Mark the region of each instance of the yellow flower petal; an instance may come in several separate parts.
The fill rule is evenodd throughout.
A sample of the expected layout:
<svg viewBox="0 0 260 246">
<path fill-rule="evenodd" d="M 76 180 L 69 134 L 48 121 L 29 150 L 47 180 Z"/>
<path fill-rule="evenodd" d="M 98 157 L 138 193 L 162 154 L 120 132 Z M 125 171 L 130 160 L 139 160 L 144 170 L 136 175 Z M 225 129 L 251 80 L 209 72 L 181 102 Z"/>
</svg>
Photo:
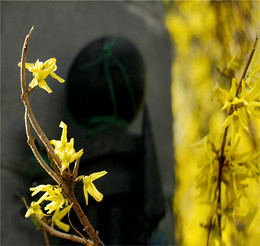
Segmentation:
<svg viewBox="0 0 260 246">
<path fill-rule="evenodd" d="M 61 141 L 55 140 L 50 140 L 50 143 L 56 147 L 58 147 L 60 142 Z"/>
<path fill-rule="evenodd" d="M 36 78 L 33 78 L 30 84 L 29 85 L 30 88 L 33 88 L 37 86 L 38 84 L 38 82 Z"/>
<path fill-rule="evenodd" d="M 98 191 L 95 186 L 92 182 L 93 181 L 103 176 L 108 172 L 105 171 L 100 171 L 102 172 L 97 172 L 83 178 L 83 184 L 84 184 L 83 188 L 86 204 L 87 206 L 88 204 L 88 194 L 90 194 L 96 201 L 100 202 L 103 198 L 103 194 Z"/>
<path fill-rule="evenodd" d="M 28 69 L 34 66 L 34 64 L 32 63 L 25 63 L 25 68 Z M 20 63 L 19 61 L 18 66 L 21 67 L 21 62 Z"/>
<path fill-rule="evenodd" d="M 63 128 L 61 139 L 61 142 L 67 142 L 67 125 L 62 121 L 61 120 L 59 127 L 62 128 Z"/>
<path fill-rule="evenodd" d="M 33 214 L 35 214 L 41 218 L 45 216 L 45 215 L 42 211 L 40 205 L 33 201 L 30 206 L 30 207 L 27 211 L 25 215 L 26 218 L 30 217 Z"/>
<path fill-rule="evenodd" d="M 45 90 L 49 93 L 52 93 L 52 91 L 48 85 L 47 84 L 45 80 L 42 80 L 38 81 L 38 83 L 39 87 Z"/>
<path fill-rule="evenodd" d="M 107 174 L 107 172 L 106 171 L 102 171 L 100 172 L 96 172 L 90 175 L 89 178 L 90 176 L 92 181 L 93 181 Z"/>
<path fill-rule="evenodd" d="M 61 83 L 64 83 L 66 81 L 60 77 L 53 72 L 50 73 L 50 74 L 53 78 L 57 80 Z"/>
<path fill-rule="evenodd" d="M 235 97 L 237 89 L 236 80 L 236 78 L 233 78 L 232 81 L 232 85 L 230 91 L 230 95 L 233 99 Z"/>
<path fill-rule="evenodd" d="M 57 225 L 57 227 L 61 229 L 66 232 L 68 232 L 70 230 L 70 226 L 69 225 L 64 223 L 65 222 L 61 222 L 61 221 L 54 217 L 53 219 L 53 223 Z"/>
<path fill-rule="evenodd" d="M 32 194 L 32 196 L 36 195 L 38 192 L 43 191 L 48 191 L 52 189 L 54 187 L 51 185 L 41 185 L 34 187 L 30 188 L 30 191 L 34 191 Z"/>
<path fill-rule="evenodd" d="M 57 220 L 62 220 L 65 215 L 70 211 L 71 207 L 70 205 L 66 207 L 60 211 L 59 210 L 56 214 L 55 212 L 55 218 L 59 219 Z"/>
<path fill-rule="evenodd" d="M 62 162 L 62 167 L 61 169 L 62 173 L 65 169 L 69 168 L 69 164 L 74 161 L 78 158 L 82 156 L 83 152 L 83 149 L 79 150 L 81 151 L 76 152 L 74 148 L 74 140 L 75 139 L 71 138 L 70 142 L 67 142 L 67 125 L 62 121 L 61 120 L 59 127 L 60 127 L 64 130 L 62 130 L 61 140 L 52 140 L 49 142 L 55 146 L 55 152 L 60 158 Z"/>
<path fill-rule="evenodd" d="M 54 58 L 50 58 L 50 59 L 44 62 L 44 63 L 39 61 L 38 59 L 35 63 L 36 64 L 31 63 L 27 63 L 25 64 L 25 68 L 29 70 L 29 71 L 33 73 L 34 78 L 30 84 L 30 88 L 34 88 L 35 86 L 39 85 L 39 87 L 45 90 L 49 93 L 53 92 L 52 91 L 47 84 L 45 80 L 48 76 L 49 75 L 50 75 L 55 79 L 62 83 L 65 81 L 53 72 L 57 69 L 56 63 L 56 59 Z M 18 66 L 21 67 L 21 63 L 18 63 Z"/>
<path fill-rule="evenodd" d="M 88 191 L 87 186 L 84 182 L 83 180 L 83 185 L 84 183 L 83 188 L 83 190 L 86 203 L 87 206 L 88 204 Z"/>
<path fill-rule="evenodd" d="M 87 186 L 87 190 L 90 195 L 98 202 L 100 202 L 103 198 L 103 194 L 98 191 L 95 186 L 92 182 L 89 182 Z"/>
<path fill-rule="evenodd" d="M 71 156 L 70 162 L 72 162 L 81 157 L 83 153 L 83 149 L 80 150 L 72 155 Z"/>
</svg>

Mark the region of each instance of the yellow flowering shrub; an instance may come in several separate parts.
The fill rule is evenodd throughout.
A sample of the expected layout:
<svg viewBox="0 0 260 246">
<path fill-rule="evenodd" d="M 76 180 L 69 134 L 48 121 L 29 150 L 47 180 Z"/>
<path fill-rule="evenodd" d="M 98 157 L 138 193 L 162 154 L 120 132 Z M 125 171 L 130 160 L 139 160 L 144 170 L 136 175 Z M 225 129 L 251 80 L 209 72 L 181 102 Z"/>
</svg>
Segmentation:
<svg viewBox="0 0 260 246">
<path fill-rule="evenodd" d="M 175 54 L 172 70 L 172 107 L 174 118 L 174 132 L 175 174 L 176 179 L 175 194 L 173 200 L 173 208 L 175 216 L 175 234 L 177 242 L 182 245 L 260 245 L 259 233 L 260 229 L 260 213 L 257 209 L 260 203 L 260 186 L 258 182 L 260 161 L 259 156 L 260 127 L 259 112 L 260 91 L 259 82 L 259 69 L 260 61 L 256 51 L 250 63 L 245 75 L 241 78 L 257 34 L 259 30 L 260 3 L 253 1 L 233 2 L 211 1 L 165 1 L 166 13 L 165 22 L 171 37 Z"/>
</svg>

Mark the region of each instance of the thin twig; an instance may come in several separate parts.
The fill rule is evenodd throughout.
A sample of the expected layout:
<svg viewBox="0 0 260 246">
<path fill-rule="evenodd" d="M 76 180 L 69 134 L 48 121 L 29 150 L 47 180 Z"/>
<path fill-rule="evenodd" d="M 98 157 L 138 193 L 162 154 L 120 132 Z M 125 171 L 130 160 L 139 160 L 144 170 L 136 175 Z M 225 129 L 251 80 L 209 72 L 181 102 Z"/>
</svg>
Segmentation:
<svg viewBox="0 0 260 246">
<path fill-rule="evenodd" d="M 86 240 L 88 240 L 74 227 L 70 219 L 70 211 L 69 209 L 68 216 L 68 220 L 71 226 L 75 231 L 76 232 L 83 238 Z M 73 204 L 72 203 L 72 205 L 73 205 Z"/>
<path fill-rule="evenodd" d="M 249 56 L 247 62 L 245 66 L 239 82 L 239 83 L 236 93 L 236 95 L 237 97 L 241 89 L 242 85 L 242 81 L 245 77 L 246 75 L 251 62 L 256 49 L 257 44 L 258 40 L 258 36 L 257 35 L 253 46 Z"/>
<path fill-rule="evenodd" d="M 80 205 L 77 200 L 74 192 L 71 192 L 71 194 L 67 196 L 68 198 L 82 225 L 93 242 L 95 246 L 102 245 L 104 245 L 102 241 L 100 239 L 98 235 L 95 231 L 93 227 L 83 211 Z"/>
<path fill-rule="evenodd" d="M 77 159 L 76 159 L 74 167 L 72 174 L 73 180 L 75 180 L 77 178 L 78 174 L 78 170 L 80 161 L 80 157 Z"/>
<path fill-rule="evenodd" d="M 50 245 L 47 233 L 46 229 L 42 227 L 41 230 L 43 233 L 44 238 L 46 245 L 46 246 L 50 246 Z"/>
<path fill-rule="evenodd" d="M 62 178 L 58 169 L 57 165 L 56 165 L 51 157 L 51 156 L 48 150 L 47 149 L 47 154 L 50 161 L 51 166 L 55 173 L 57 173 L 60 178 L 61 176 L 61 180 Z"/>
<path fill-rule="evenodd" d="M 58 231 L 55 229 L 51 227 L 44 222 L 35 214 L 34 214 L 30 216 L 32 216 L 40 223 L 43 228 L 47 230 L 50 234 L 50 235 L 58 237 L 72 241 L 89 246 L 93 246 L 92 245 L 91 241 L 87 240 L 87 242 L 85 239 L 72 234 L 65 233 Z"/>
</svg>

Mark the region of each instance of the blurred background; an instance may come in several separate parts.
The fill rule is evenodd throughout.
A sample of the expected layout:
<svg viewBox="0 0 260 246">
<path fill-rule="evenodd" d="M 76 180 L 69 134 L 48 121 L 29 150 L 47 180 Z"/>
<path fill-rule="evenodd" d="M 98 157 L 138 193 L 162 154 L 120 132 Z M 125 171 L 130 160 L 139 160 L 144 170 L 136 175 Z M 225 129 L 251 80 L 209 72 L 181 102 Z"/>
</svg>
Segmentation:
<svg viewBox="0 0 260 246">
<path fill-rule="evenodd" d="M 61 120 L 68 124 L 68 138 L 75 137 L 76 149 L 84 148 L 84 161 L 88 163 L 88 154 L 95 168 L 96 166 L 95 158 L 104 153 L 102 145 L 97 152 L 91 144 L 100 142 L 106 146 L 111 144 L 110 152 L 118 150 L 118 146 L 113 145 L 118 139 L 117 135 L 121 136 L 122 146 L 128 149 L 127 141 L 132 149 L 136 147 L 132 142 L 144 137 L 142 148 L 148 148 L 147 152 L 143 152 L 136 163 L 141 163 L 137 169 L 133 168 L 128 170 L 130 176 L 139 169 L 138 173 L 141 185 L 156 187 L 148 192 L 158 191 L 151 200 L 144 201 L 146 207 L 156 218 L 153 225 L 145 239 L 147 244 L 155 245 L 162 244 L 174 244 L 172 206 L 172 199 L 174 187 L 172 129 L 171 94 L 171 66 L 173 55 L 172 47 L 167 29 L 164 22 L 165 14 L 165 8 L 162 2 L 128 1 L 96 1 L 58 1 L 54 2 L 44 1 L 3 1 L 1 6 L 1 179 L 1 245 L 41 245 L 45 243 L 41 232 L 36 230 L 30 219 L 24 219 L 25 209 L 19 196 L 29 196 L 27 190 L 30 185 L 49 182 L 37 165 L 27 144 L 24 127 L 24 110 L 20 97 L 19 69 L 17 65 L 20 60 L 21 52 L 24 39 L 31 27 L 35 27 L 28 50 L 27 62 L 44 61 L 52 57 L 57 58 L 57 67 L 56 74 L 68 81 L 71 67 L 76 58 L 87 45 L 104 37 L 117 37 L 126 40 L 134 46 L 141 58 L 144 69 L 137 73 L 144 82 L 142 102 L 126 128 L 115 131 L 115 136 L 108 133 L 107 141 L 98 130 L 91 134 L 81 124 L 77 124 L 68 114 L 68 86 L 50 79 L 48 83 L 54 93 L 50 94 L 37 88 L 31 95 L 31 103 L 36 117 L 49 139 L 60 139 L 61 130 L 58 126 Z M 108 204 L 109 198 L 118 197 L 105 187 L 103 192 L 107 200 L 104 199 L 104 204 Z M 141 167 L 153 162 L 150 173 L 146 173 L 146 182 L 142 181 L 144 171 Z M 153 199 L 160 199 L 157 212 L 149 207 Z M 117 178 L 112 168 L 108 175 Z M 112 204 L 110 214 L 105 216 L 114 217 Z M 141 223 L 140 231 L 145 230 L 146 225 Z M 97 186 L 102 193 L 102 184 L 97 182 Z M 31 74 L 27 73 L 27 83 L 30 82 Z M 55 244 L 60 243 L 53 239 Z M 102 103 L 102 97 L 98 100 Z M 144 135 L 145 129 L 148 134 Z"/>
<path fill-rule="evenodd" d="M 209 133 L 210 121 L 219 125 L 218 129 L 221 129 L 221 123 L 216 121 L 217 112 L 221 112 L 221 106 L 217 100 L 217 86 L 229 90 L 233 78 L 239 80 L 255 41 L 260 31 L 259 21 L 260 15 L 260 6 L 259 1 L 164 1 L 167 10 L 165 21 L 174 45 L 175 57 L 172 69 L 172 107 L 174 118 L 174 143 L 175 163 L 174 167 L 175 175 L 175 191 L 173 201 L 173 207 L 175 218 L 175 233 L 178 244 L 183 245 L 221 245 L 217 238 L 217 231 L 212 230 L 216 237 L 208 234 L 208 229 L 202 226 L 209 215 L 209 209 L 212 205 L 199 198 L 200 190 L 198 186 L 199 175 L 203 165 L 201 160 L 206 159 L 206 154 L 200 155 L 201 153 L 194 145 Z M 223 239 L 226 245 L 259 245 L 260 217 L 259 207 L 260 201 L 260 188 L 257 179 L 249 178 L 242 182 L 247 186 L 245 195 L 237 207 L 232 211 L 233 221 L 228 219 L 224 223 L 222 234 Z M 259 64 L 259 42 L 254 57 L 255 64 Z M 257 127 L 256 134 L 259 143 L 260 122 L 258 118 L 256 122 Z M 244 153 L 250 144 L 248 140 L 239 153 Z M 259 175 L 260 161 L 259 156 L 256 160 L 257 171 Z M 259 73 L 255 76 L 259 80 Z"/>
</svg>

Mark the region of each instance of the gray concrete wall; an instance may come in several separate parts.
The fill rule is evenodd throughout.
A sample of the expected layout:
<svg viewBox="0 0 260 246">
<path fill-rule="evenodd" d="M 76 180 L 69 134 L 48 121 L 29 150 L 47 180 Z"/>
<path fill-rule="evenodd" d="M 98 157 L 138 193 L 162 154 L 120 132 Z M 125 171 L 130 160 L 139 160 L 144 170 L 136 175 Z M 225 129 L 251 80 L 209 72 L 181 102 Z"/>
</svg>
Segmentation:
<svg viewBox="0 0 260 246">
<path fill-rule="evenodd" d="M 23 194 L 23 181 L 18 174 L 28 162 L 31 154 L 26 142 L 24 127 L 24 110 L 20 97 L 19 72 L 17 64 L 20 60 L 21 51 L 25 36 L 34 24 L 35 29 L 29 45 L 27 61 L 34 62 L 39 58 L 42 62 L 51 57 L 57 57 L 57 74 L 63 78 L 67 76 L 69 67 L 77 54 L 88 42 L 105 35 L 118 35 L 126 38 L 135 44 L 143 56 L 147 71 L 147 88 L 146 101 L 149 108 L 153 126 L 156 130 L 154 134 L 164 192 L 167 202 L 170 202 L 173 192 L 173 163 L 172 130 L 171 96 L 170 92 L 171 80 L 171 46 L 168 34 L 163 21 L 163 6 L 161 2 L 153 1 L 149 2 L 141 1 L 61 1 L 50 2 L 40 1 L 7 1 L 1 3 L 1 229 L 2 245 L 38 245 L 43 243 L 41 232 L 35 232 L 32 223 L 22 217 L 21 209 L 23 205 L 19 200 L 17 193 Z M 48 83 L 54 92 L 50 95 L 38 89 L 34 91 L 31 100 L 37 118 L 43 129 L 50 138 L 57 135 L 57 127 L 64 114 L 64 86 L 56 81 Z M 168 234 L 172 234 L 171 220 L 169 216 L 164 222 Z M 138 131 L 138 119 L 132 127 L 133 131 Z"/>
</svg>

